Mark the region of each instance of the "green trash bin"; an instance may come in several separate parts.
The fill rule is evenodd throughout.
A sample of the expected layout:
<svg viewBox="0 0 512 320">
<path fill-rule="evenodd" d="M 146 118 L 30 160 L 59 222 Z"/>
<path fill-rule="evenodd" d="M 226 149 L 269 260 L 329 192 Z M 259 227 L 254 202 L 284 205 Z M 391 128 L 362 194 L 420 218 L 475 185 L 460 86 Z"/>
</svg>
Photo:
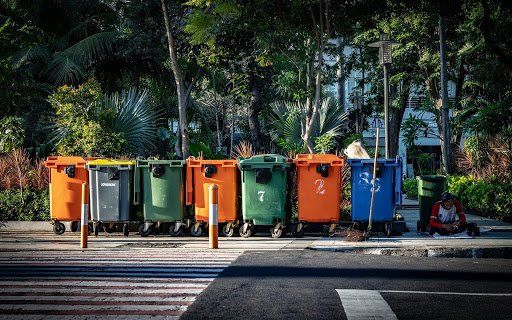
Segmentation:
<svg viewBox="0 0 512 320">
<path fill-rule="evenodd" d="M 132 189 L 134 161 L 126 161 L 102 159 L 88 161 L 85 166 L 89 173 L 89 192 L 91 217 L 93 221 L 94 235 L 98 235 L 100 226 L 102 226 L 105 232 L 110 233 L 113 231 L 116 224 L 123 224 L 123 235 L 129 236 L 129 224 L 131 220 L 132 206 Z"/>
<path fill-rule="evenodd" d="M 242 237 L 250 237 L 254 232 L 255 226 L 272 225 L 271 231 L 272 237 L 277 238 L 281 237 L 287 222 L 287 195 L 288 169 L 291 163 L 287 158 L 280 155 L 272 154 L 258 155 L 245 159 L 239 159 L 238 166 L 241 171 L 242 209 L 244 223 L 239 230 Z"/>
<path fill-rule="evenodd" d="M 185 203 L 184 190 L 184 169 L 185 161 L 179 160 L 157 160 L 153 157 L 146 160 L 138 158 L 136 162 L 134 180 L 134 205 L 142 204 L 142 208 L 144 223 L 140 225 L 139 232 L 141 236 L 147 236 L 154 233 L 162 223 L 170 223 L 169 227 L 169 231 L 172 236 L 182 235 L 185 225 L 185 211 L 184 207 Z"/>
<path fill-rule="evenodd" d="M 418 198 L 419 202 L 420 218 L 417 222 L 417 231 L 425 231 L 427 226 L 429 225 L 429 221 L 433 205 L 440 200 L 442 194 L 445 190 L 446 180 L 446 176 L 434 175 L 425 175 L 416 177 L 418 184 Z"/>
</svg>

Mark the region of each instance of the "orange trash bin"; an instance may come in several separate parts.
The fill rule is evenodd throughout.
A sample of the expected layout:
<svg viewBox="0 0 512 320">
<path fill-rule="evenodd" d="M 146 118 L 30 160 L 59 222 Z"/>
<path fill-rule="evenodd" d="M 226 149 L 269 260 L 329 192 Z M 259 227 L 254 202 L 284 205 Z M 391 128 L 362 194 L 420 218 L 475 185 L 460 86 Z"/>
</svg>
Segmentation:
<svg viewBox="0 0 512 320">
<path fill-rule="evenodd" d="M 332 227 L 338 223 L 340 219 L 341 191 L 341 170 L 344 165 L 344 159 L 332 154 L 298 154 L 294 160 L 297 170 L 298 219 L 298 223 L 292 227 L 292 232 L 295 236 L 302 237 L 306 228 L 308 223 L 329 223 Z"/>
<path fill-rule="evenodd" d="M 60 221 L 72 221 L 71 231 L 78 231 L 78 223 L 81 219 L 82 183 L 88 183 L 88 172 L 85 168 L 86 162 L 96 158 L 87 158 L 71 156 L 70 157 L 58 156 L 49 156 L 43 164 L 50 170 L 49 197 L 50 195 L 50 213 L 53 225 L 54 234 L 62 235 L 65 231 L 65 225 Z"/>
<path fill-rule="evenodd" d="M 196 236 L 201 236 L 208 223 L 209 213 L 209 194 L 208 189 L 210 185 L 215 184 L 218 186 L 218 223 L 223 225 L 218 229 L 221 229 L 224 236 L 232 237 L 239 224 L 238 215 L 238 176 L 239 174 L 236 160 L 207 160 L 191 157 L 187 159 L 186 178 L 186 205 L 194 205 L 195 222 L 191 229 L 191 235 Z"/>
</svg>

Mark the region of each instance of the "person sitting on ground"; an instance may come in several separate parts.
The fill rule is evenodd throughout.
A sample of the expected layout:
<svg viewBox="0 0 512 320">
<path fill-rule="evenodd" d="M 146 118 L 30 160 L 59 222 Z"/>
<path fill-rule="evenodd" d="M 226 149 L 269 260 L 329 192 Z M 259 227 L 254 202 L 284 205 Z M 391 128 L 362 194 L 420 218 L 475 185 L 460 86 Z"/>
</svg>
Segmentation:
<svg viewBox="0 0 512 320">
<path fill-rule="evenodd" d="M 465 214 L 464 213 L 460 202 L 451 194 L 445 191 L 442 195 L 441 200 L 433 205 L 430 219 L 430 223 L 427 230 L 432 237 L 436 233 L 443 235 L 449 235 L 459 233 L 466 231 L 470 235 L 479 235 L 479 230 L 475 223 L 467 223 Z"/>
</svg>

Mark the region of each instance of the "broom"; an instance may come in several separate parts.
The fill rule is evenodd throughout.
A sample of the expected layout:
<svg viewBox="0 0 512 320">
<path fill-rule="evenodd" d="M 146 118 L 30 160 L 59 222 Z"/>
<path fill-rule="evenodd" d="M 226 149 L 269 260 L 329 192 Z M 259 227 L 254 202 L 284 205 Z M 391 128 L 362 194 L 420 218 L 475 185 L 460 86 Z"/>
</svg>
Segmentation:
<svg viewBox="0 0 512 320">
<path fill-rule="evenodd" d="M 378 126 L 376 129 L 376 135 L 375 152 L 374 157 L 373 172 L 372 189 L 370 207 L 369 218 L 369 222 L 365 237 L 366 239 L 370 237 L 372 226 L 373 215 L 374 211 L 375 193 L 376 176 L 377 168 L 378 151 L 379 143 L 379 139 L 380 129 Z"/>
</svg>

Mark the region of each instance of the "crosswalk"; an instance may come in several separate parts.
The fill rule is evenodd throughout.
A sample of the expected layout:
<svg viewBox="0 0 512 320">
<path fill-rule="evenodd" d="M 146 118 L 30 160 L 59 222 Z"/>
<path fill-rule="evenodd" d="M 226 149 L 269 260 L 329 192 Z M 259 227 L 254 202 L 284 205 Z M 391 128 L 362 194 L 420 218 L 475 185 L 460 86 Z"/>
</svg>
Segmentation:
<svg viewBox="0 0 512 320">
<path fill-rule="evenodd" d="M 209 284 L 244 251 L 238 250 L 225 250 L 213 251 L 176 248 L 147 248 L 149 249 L 94 251 L 0 251 L 0 319 L 133 319 L 177 319 Z"/>
</svg>

